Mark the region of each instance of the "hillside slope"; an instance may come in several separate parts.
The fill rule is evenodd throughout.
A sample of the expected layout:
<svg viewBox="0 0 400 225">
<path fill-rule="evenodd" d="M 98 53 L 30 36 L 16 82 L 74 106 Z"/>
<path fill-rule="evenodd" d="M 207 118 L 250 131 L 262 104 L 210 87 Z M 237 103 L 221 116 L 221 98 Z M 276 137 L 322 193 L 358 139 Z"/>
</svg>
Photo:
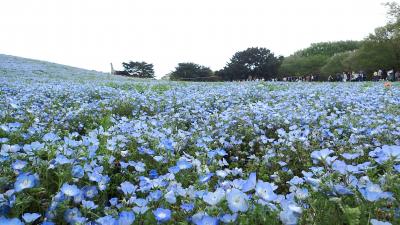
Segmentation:
<svg viewBox="0 0 400 225">
<path fill-rule="evenodd" d="M 101 72 L 68 66 L 49 62 L 19 57 L 1 54 L 0 55 L 0 76 L 23 77 L 31 77 L 58 78 L 56 79 L 65 78 L 65 79 L 72 78 L 85 78 L 96 77 L 100 76 L 104 77 L 111 76 L 107 73 Z"/>
</svg>

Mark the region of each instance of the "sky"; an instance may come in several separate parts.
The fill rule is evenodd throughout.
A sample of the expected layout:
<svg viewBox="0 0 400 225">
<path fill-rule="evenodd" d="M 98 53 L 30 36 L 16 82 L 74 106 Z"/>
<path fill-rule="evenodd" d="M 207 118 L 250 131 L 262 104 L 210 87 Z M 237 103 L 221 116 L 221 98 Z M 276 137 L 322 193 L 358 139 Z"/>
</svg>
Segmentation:
<svg viewBox="0 0 400 225">
<path fill-rule="evenodd" d="M 235 52 L 244 50 L 249 47 L 264 47 L 270 49 L 274 54 L 287 56 L 316 42 L 344 40 L 362 40 L 377 27 L 386 24 L 386 9 L 382 4 L 386 0 L 238 0 L 87 0 L 0 0 L 0 54 L 6 54 L 49 61 L 94 70 L 109 72 L 111 61 L 116 69 L 122 69 L 121 63 L 128 61 L 144 61 L 154 64 L 155 73 L 158 78 L 174 70 L 179 62 L 192 62 L 207 66 L 214 70 L 222 69 Z"/>
</svg>

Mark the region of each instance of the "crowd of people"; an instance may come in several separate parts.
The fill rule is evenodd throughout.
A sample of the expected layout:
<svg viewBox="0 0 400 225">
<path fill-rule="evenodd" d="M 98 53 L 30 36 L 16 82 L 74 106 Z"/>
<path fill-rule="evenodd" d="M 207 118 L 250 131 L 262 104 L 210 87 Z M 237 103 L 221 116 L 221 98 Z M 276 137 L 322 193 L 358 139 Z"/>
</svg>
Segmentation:
<svg viewBox="0 0 400 225">
<path fill-rule="evenodd" d="M 366 74 L 362 71 L 361 71 L 357 73 L 353 71 L 354 72 L 344 72 L 341 74 L 337 74 L 334 76 L 330 75 L 328 78 L 328 81 L 332 82 L 336 81 L 337 82 L 341 82 L 353 81 L 351 82 L 359 81 L 363 81 L 367 80 Z"/>
<path fill-rule="evenodd" d="M 394 81 L 400 81 L 400 71 L 398 70 L 396 71 L 393 69 L 386 72 L 385 70 L 379 70 L 374 72 L 373 75 L 372 80 L 375 81 L 383 80 Z"/>
<path fill-rule="evenodd" d="M 327 81 L 332 82 L 358 82 L 370 80 L 375 81 L 400 81 L 400 70 L 393 69 L 389 70 L 380 69 L 377 71 L 373 72 L 372 77 L 367 75 L 364 71 L 354 72 L 346 72 L 340 73 L 333 75 L 328 76 Z M 323 79 L 318 75 L 310 75 L 308 76 L 287 76 L 280 79 L 273 79 L 273 81 L 296 82 L 302 82 L 323 81 L 327 80 Z"/>
<path fill-rule="evenodd" d="M 317 75 L 310 75 L 306 76 L 290 76 L 284 77 L 280 79 L 275 79 L 272 81 L 277 81 L 292 82 L 308 82 L 319 81 L 319 76 Z"/>
</svg>

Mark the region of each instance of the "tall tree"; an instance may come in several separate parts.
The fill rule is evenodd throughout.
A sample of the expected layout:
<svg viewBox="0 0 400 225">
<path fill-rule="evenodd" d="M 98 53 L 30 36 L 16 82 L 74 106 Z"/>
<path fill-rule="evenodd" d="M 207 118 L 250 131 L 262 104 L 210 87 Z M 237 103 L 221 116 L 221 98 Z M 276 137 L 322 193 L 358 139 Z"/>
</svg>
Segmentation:
<svg viewBox="0 0 400 225">
<path fill-rule="evenodd" d="M 347 52 L 338 53 L 328 59 L 326 64 L 321 68 L 321 74 L 326 76 L 327 77 L 330 75 L 332 75 L 346 71 L 352 71 L 351 63 L 346 60 L 355 52 L 351 51 L 347 51 Z"/>
<path fill-rule="evenodd" d="M 213 75 L 213 73 L 211 69 L 205 66 L 204 66 L 189 62 L 190 63 L 179 63 L 178 65 L 172 73 L 170 73 L 170 78 L 171 80 L 192 81 L 216 81 L 217 77 Z"/>
<path fill-rule="evenodd" d="M 379 69 L 392 69 L 390 68 L 400 69 L 400 4 L 394 2 L 384 4 L 388 7 L 388 23 L 384 26 L 376 28 L 374 32 L 368 36 L 362 44 L 361 48 L 349 55 L 343 62 L 349 66 L 353 70 L 363 70 L 370 73 Z"/>
<path fill-rule="evenodd" d="M 324 73 L 323 68 L 327 63 L 334 63 L 330 58 L 342 53 L 354 51 L 358 49 L 362 46 L 362 41 L 338 41 L 336 42 L 328 42 L 314 43 L 309 47 L 305 49 L 297 51 L 292 55 L 284 59 L 280 68 L 279 71 L 280 76 L 293 76 L 312 75 Z M 336 56 L 333 60 L 337 60 Z M 325 68 L 325 72 L 328 70 Z"/>
<path fill-rule="evenodd" d="M 125 71 L 131 76 L 139 78 L 154 78 L 154 73 L 153 64 L 151 64 L 144 62 L 140 62 L 136 61 L 136 62 L 131 61 L 127 63 L 123 62 L 122 64 L 124 68 Z"/>
<path fill-rule="evenodd" d="M 316 43 L 312 43 L 311 46 L 305 49 L 295 52 L 294 55 L 303 57 L 316 56 L 318 55 L 323 56 L 328 56 L 330 57 L 338 53 L 346 52 L 348 51 L 352 51 L 360 48 L 363 42 L 359 41 L 355 41 L 349 40 L 347 41 L 325 42 Z"/>
<path fill-rule="evenodd" d="M 381 45 L 384 47 L 388 47 L 390 48 L 389 52 L 391 53 L 395 63 L 392 63 L 391 67 L 396 67 L 398 70 L 400 67 L 400 4 L 396 2 L 390 2 L 385 4 L 388 9 L 388 15 L 389 21 L 385 26 L 376 28 L 374 33 L 369 35 L 367 40 L 373 43 L 366 43 L 370 45 L 365 47 L 371 47 L 369 46 L 375 47 Z"/>
<path fill-rule="evenodd" d="M 221 76 L 225 80 L 242 80 L 251 78 L 255 79 L 259 79 L 263 78 L 266 79 L 270 79 L 276 77 L 278 72 L 279 67 L 283 58 L 281 57 L 276 57 L 269 49 L 263 48 L 254 47 L 235 53 L 231 59 L 227 64 L 222 70 L 217 72 L 217 75 Z"/>
</svg>

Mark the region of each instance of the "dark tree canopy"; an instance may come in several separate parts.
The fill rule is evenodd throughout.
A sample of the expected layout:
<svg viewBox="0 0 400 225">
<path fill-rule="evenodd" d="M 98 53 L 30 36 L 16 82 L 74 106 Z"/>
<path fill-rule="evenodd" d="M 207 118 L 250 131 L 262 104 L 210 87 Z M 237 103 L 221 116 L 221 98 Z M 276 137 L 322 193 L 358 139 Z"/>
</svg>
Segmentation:
<svg viewBox="0 0 400 225">
<path fill-rule="evenodd" d="M 175 69 L 170 75 L 170 79 L 172 80 L 191 81 L 212 81 L 219 80 L 213 74 L 212 70 L 208 67 L 189 62 L 190 63 L 179 63 L 177 67 Z"/>
<path fill-rule="evenodd" d="M 273 78 L 277 75 L 278 69 L 282 61 L 282 57 L 276 57 L 269 49 L 263 48 L 254 47 L 235 53 L 231 59 L 227 64 L 224 69 L 217 72 L 217 75 L 221 77 L 225 80 L 243 80 L 252 78 L 253 79 L 262 79 L 260 78 L 269 79 Z"/>
<path fill-rule="evenodd" d="M 135 62 L 131 61 L 127 63 L 123 62 L 122 64 L 124 68 L 124 72 L 125 71 L 131 76 L 139 78 L 154 78 L 154 73 L 153 64 L 151 64 L 144 62 Z"/>
</svg>

